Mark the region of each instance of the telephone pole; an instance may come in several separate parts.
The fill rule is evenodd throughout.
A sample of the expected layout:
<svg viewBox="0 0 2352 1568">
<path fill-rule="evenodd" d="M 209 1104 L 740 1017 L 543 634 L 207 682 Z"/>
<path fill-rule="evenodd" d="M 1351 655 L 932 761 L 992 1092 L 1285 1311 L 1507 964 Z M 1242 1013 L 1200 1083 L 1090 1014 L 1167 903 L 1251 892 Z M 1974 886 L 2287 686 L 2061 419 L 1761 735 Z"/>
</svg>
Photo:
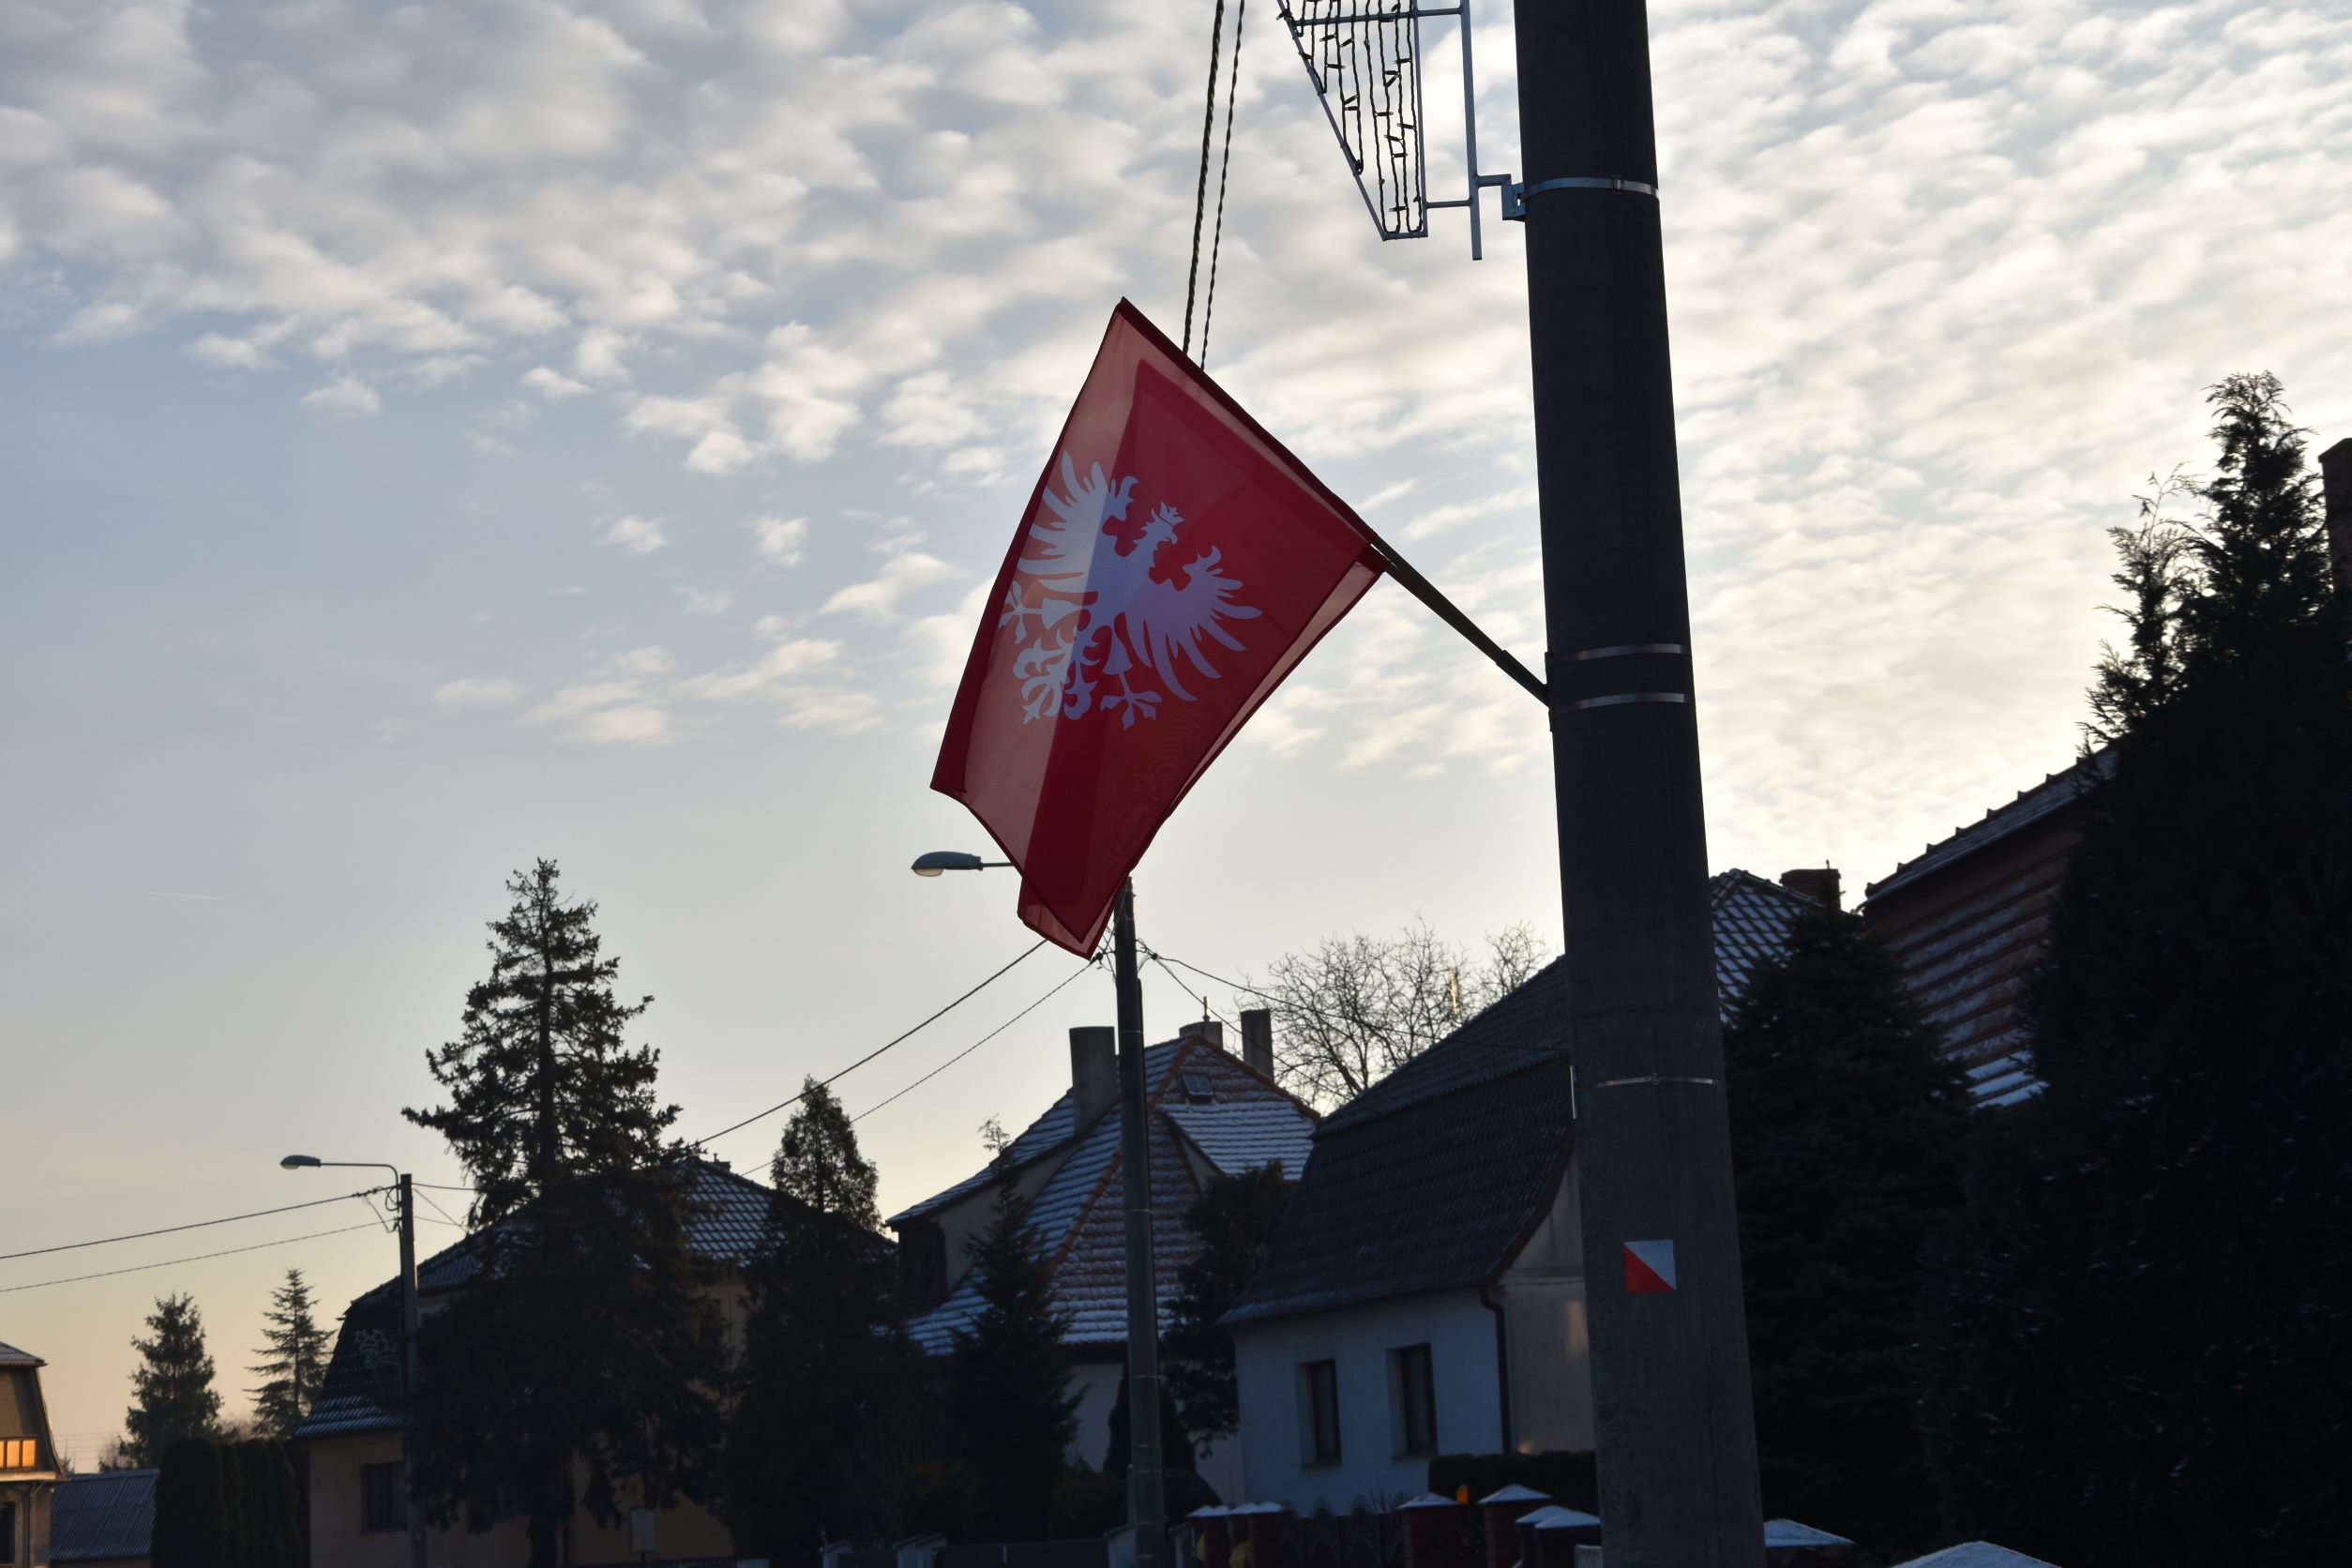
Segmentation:
<svg viewBox="0 0 2352 1568">
<path fill-rule="evenodd" d="M 1711 929 L 1644 0 L 1518 0 L 1516 21 L 1535 432 L 1569 1003 L 1566 1019 L 1576 1062 L 1579 1174 L 1603 1531 L 1609 1568 L 1758 1568 L 1763 1546 Z"/>
<path fill-rule="evenodd" d="M 1149 1179 L 1150 1160 L 1144 1031 L 1132 882 L 1123 882 L 1115 906 L 1113 939 L 1121 1129 L 1124 1266 L 1127 1290 L 1128 1410 L 1130 1424 L 1129 1515 L 1134 1532 L 1136 1568 L 1161 1568 L 1167 1552 L 1160 1410 L 1155 1254 Z"/>
</svg>

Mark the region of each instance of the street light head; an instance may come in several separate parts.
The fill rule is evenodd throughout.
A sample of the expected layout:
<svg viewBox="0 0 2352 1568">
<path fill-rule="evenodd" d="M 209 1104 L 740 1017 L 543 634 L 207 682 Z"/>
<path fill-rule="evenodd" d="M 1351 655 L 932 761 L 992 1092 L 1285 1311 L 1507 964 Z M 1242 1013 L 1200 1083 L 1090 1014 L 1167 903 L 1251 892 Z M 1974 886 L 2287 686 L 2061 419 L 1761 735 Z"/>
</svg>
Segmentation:
<svg viewBox="0 0 2352 1568">
<path fill-rule="evenodd" d="M 912 864 L 912 868 L 916 875 L 927 877 L 936 877 L 948 870 L 979 870 L 985 864 L 979 855 L 961 852 L 938 851 L 923 853 Z"/>
<path fill-rule="evenodd" d="M 288 1154 L 280 1160 L 281 1168 L 292 1169 L 318 1168 L 322 1163 L 318 1157 L 305 1154 Z"/>
</svg>

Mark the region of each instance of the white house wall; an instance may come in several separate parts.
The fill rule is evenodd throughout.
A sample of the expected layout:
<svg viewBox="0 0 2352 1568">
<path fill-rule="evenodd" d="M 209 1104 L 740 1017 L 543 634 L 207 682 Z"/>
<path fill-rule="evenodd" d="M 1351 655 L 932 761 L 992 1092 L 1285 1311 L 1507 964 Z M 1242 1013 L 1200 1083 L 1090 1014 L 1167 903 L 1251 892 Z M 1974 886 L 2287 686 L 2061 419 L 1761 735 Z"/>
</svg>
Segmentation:
<svg viewBox="0 0 2352 1568">
<path fill-rule="evenodd" d="M 1305 1514 L 1320 1504 L 1344 1513 L 1356 1500 L 1406 1499 L 1426 1491 L 1428 1455 L 1404 1456 L 1392 1399 L 1389 1351 L 1420 1343 L 1429 1345 L 1436 1398 L 1437 1453 L 1493 1453 L 1502 1446 L 1496 1317 L 1467 1289 L 1239 1326 L 1233 1333 L 1240 1389 L 1244 1492 L 1246 1500 L 1283 1502 Z M 1306 1459 L 1299 1384 L 1301 1364 L 1323 1360 L 1335 1363 L 1341 1454 L 1337 1464 L 1315 1465 Z"/>
</svg>

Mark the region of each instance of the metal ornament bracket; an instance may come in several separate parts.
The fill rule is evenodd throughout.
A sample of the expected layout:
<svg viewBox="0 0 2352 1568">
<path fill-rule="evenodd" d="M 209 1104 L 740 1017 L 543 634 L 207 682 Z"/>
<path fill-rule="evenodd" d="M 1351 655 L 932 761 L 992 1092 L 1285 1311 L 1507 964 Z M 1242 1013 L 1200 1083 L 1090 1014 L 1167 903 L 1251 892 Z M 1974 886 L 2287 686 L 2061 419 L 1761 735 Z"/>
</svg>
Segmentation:
<svg viewBox="0 0 2352 1568">
<path fill-rule="evenodd" d="M 1470 0 L 1445 7 L 1425 7 L 1409 0 L 1275 0 L 1279 10 L 1382 240 L 1427 237 L 1429 210 L 1468 209 L 1472 260 L 1484 259 L 1480 191 L 1498 187 L 1503 219 L 1523 220 L 1529 197 L 1556 189 L 1599 189 L 1657 197 L 1655 185 L 1606 176 L 1566 176 L 1520 185 L 1510 173 L 1482 173 L 1478 164 Z M 1431 200 L 1427 194 L 1422 108 L 1420 23 L 1439 17 L 1459 20 L 1468 187 L 1462 198 Z"/>
</svg>

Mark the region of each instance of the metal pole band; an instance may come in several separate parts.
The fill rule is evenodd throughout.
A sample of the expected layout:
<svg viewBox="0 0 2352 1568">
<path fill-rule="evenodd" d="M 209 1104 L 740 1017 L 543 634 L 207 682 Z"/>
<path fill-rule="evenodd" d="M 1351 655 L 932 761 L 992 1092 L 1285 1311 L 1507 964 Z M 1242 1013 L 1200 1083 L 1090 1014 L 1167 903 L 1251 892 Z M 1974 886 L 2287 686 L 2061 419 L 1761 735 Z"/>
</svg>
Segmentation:
<svg viewBox="0 0 2352 1568">
<path fill-rule="evenodd" d="M 1573 710 L 1582 710 L 1637 703 L 1663 703 L 1682 704 L 1688 701 L 1687 694 L 1675 692 L 1637 692 L 1608 695 L 1580 700 L 1567 705 Z"/>
<path fill-rule="evenodd" d="M 1686 652 L 1681 644 L 1667 642 L 1614 645 L 1578 651 L 1569 656 L 1571 662 L 1646 654 L 1662 655 L 1680 655 Z"/>
<path fill-rule="evenodd" d="M 1594 1090 L 1611 1087 L 1676 1084 L 1707 1087 L 1719 1087 L 1719 1080 L 1710 1078 L 1650 1075 L 1606 1080 L 1587 1086 Z"/>
<path fill-rule="evenodd" d="M 1539 193 L 1562 189 L 1600 189 L 1644 195 L 1656 199 L 1659 195 L 1659 188 L 1655 184 L 1606 176 L 1566 176 L 1526 184 L 1522 188 L 1521 201 Z"/>
</svg>

